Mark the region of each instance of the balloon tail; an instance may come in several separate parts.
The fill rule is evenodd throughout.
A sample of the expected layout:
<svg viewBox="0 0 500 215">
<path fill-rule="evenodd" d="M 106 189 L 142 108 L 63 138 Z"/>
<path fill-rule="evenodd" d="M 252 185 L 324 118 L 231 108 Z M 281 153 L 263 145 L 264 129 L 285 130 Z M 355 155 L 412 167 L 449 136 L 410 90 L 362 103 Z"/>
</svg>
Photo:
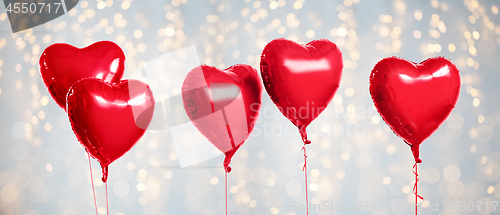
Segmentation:
<svg viewBox="0 0 500 215">
<path fill-rule="evenodd" d="M 304 143 L 304 145 L 309 144 L 312 142 L 307 139 L 306 126 L 300 126 L 299 129 L 299 131 L 301 135 L 301 137 Z"/>
<path fill-rule="evenodd" d="M 89 166 L 90 172 L 91 182 L 93 194 L 94 202 L 96 213 L 96 215 L 98 215 L 97 203 L 96 202 L 96 197 L 94 185 L 93 178 L 92 170 L 91 161 L 90 157 L 91 157 L 89 153 L 87 151 L 87 153 L 89 160 Z"/>
<path fill-rule="evenodd" d="M 108 189 L 107 182 L 105 182 L 106 197 L 106 211 L 107 215 L 109 215 L 109 207 L 108 200 L 109 202 L 108 197 Z"/>
<path fill-rule="evenodd" d="M 231 171 L 231 167 L 229 167 L 230 162 L 232 157 L 236 151 L 238 147 L 235 144 L 234 139 L 232 134 L 231 129 L 229 125 L 229 122 L 227 118 L 226 114 L 224 110 L 222 110 L 222 114 L 226 125 L 226 129 L 230 139 L 232 147 L 232 149 L 225 153 L 224 168 L 226 173 L 228 173 Z M 213 107 L 213 102 L 212 104 L 212 109 Z"/>
<path fill-rule="evenodd" d="M 421 163 L 422 161 L 419 157 L 419 145 L 421 144 L 414 144 L 412 145 L 411 146 L 412 153 L 414 156 L 416 164 L 417 163 Z"/>
<path fill-rule="evenodd" d="M 306 203 L 306 209 L 307 215 L 309 214 L 308 207 L 309 206 L 308 201 L 308 185 L 307 168 L 307 158 L 305 144 L 302 149 L 303 149 L 304 161 L 303 172 L 304 170 L 305 176 L 305 187 Z"/>
<path fill-rule="evenodd" d="M 226 215 L 228 214 L 228 199 L 227 184 L 227 173 L 229 172 L 225 172 L 225 207 Z"/>
<path fill-rule="evenodd" d="M 419 195 L 418 194 L 418 180 L 419 182 L 418 171 L 417 162 L 416 162 L 413 167 L 413 172 L 415 175 L 415 183 L 413 189 L 415 196 L 415 214 L 417 215 L 418 211 L 418 199 L 419 197 L 422 201 L 423 199 L 423 197 Z"/>
<path fill-rule="evenodd" d="M 102 176 L 102 180 L 105 184 L 107 182 L 108 176 L 108 165 L 106 164 L 104 165 L 101 163 L 103 178 Z"/>
<path fill-rule="evenodd" d="M 225 172 L 227 173 L 231 172 L 232 168 L 229 165 L 231 161 L 232 156 L 234 155 L 234 151 L 232 152 L 226 153 L 224 162 L 223 164 Z"/>
</svg>

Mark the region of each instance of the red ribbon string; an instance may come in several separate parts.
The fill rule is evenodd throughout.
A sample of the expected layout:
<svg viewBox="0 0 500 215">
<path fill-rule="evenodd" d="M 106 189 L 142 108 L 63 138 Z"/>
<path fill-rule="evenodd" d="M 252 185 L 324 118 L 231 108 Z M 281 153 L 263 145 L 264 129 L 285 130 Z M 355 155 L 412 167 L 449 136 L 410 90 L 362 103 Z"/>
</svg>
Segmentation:
<svg viewBox="0 0 500 215">
<path fill-rule="evenodd" d="M 418 174 L 417 163 L 415 163 L 413 167 L 413 172 L 415 175 L 415 183 L 413 189 L 415 196 L 415 214 L 417 215 L 418 211 L 418 199 L 419 197 L 422 201 L 423 199 L 423 197 L 419 195 L 418 194 L 418 183 L 419 179 Z"/>
<path fill-rule="evenodd" d="M 228 214 L 228 203 L 227 205 L 228 200 L 227 185 L 227 171 L 225 171 L 225 203 L 226 215 Z"/>
<path fill-rule="evenodd" d="M 90 157 L 91 157 L 89 153 L 87 151 L 87 153 L 89 160 L 89 165 L 91 180 L 93 194 L 95 207 L 96 213 L 96 215 L 98 215 L 98 211 L 96 201 L 96 197 L 94 185 L 93 180 L 92 168 L 91 163 Z"/>
<path fill-rule="evenodd" d="M 302 149 L 303 149 L 304 161 L 303 172 L 304 170 L 305 176 L 305 186 L 306 202 L 306 209 L 307 215 L 309 214 L 308 207 L 309 206 L 308 201 L 308 191 L 307 168 L 307 158 L 305 144 Z"/>
<path fill-rule="evenodd" d="M 108 189 L 107 182 L 105 182 L 106 197 L 106 209 L 107 215 L 109 215 L 109 211 L 108 196 Z"/>
</svg>

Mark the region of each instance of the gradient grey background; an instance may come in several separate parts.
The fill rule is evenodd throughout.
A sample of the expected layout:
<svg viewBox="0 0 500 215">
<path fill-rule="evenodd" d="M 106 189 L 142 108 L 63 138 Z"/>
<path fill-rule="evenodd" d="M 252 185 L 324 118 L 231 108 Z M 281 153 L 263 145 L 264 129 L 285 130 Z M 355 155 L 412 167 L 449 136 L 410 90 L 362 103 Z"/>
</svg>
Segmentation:
<svg viewBox="0 0 500 215">
<path fill-rule="evenodd" d="M 499 2 L 490 0 L 440 1 L 379 1 L 357 0 L 333 1 L 215 1 L 174 0 L 170 1 L 84 0 L 66 14 L 48 23 L 13 35 L 4 8 L 0 10 L 0 214 L 95 214 L 90 180 L 88 159 L 83 148 L 76 140 L 65 113 L 50 97 L 40 77 L 37 62 L 45 47 L 57 42 L 65 42 L 81 48 L 99 40 L 111 40 L 121 46 L 126 55 L 126 76 L 141 64 L 171 51 L 194 45 L 198 51 L 200 62 L 222 68 L 238 63 L 246 63 L 258 68 L 261 49 L 272 39 L 283 37 L 302 43 L 315 39 L 326 38 L 338 44 L 344 56 L 344 70 L 340 88 L 327 110 L 311 124 L 308 131 L 312 144 L 308 146 L 310 204 L 355 204 L 360 201 L 373 205 L 407 205 L 412 214 L 414 197 L 412 190 L 414 179 L 412 168 L 414 161 L 409 147 L 391 132 L 375 111 L 367 88 L 370 71 L 379 59 L 393 55 L 417 62 L 436 56 L 444 56 L 454 62 L 460 70 L 462 81 L 461 95 L 453 113 L 437 132 L 421 145 L 421 155 L 419 192 L 425 199 L 419 205 L 422 214 L 478 214 L 476 201 L 483 201 L 482 214 L 499 214 L 500 206 L 492 211 L 493 202 L 500 200 L 500 132 L 495 131 L 500 122 L 499 50 L 500 36 Z M 191 214 L 214 215 L 224 213 L 224 176 L 221 156 L 192 168 L 180 169 L 170 134 L 166 131 L 148 131 L 133 149 L 111 165 L 108 183 L 110 214 Z M 262 112 L 253 134 L 234 156 L 232 163 L 233 171 L 228 176 L 229 214 L 306 214 L 292 206 L 304 203 L 304 183 L 302 143 L 297 130 L 277 109 L 264 91 Z M 97 162 L 92 160 L 99 212 L 105 214 L 105 187 L 100 181 L 101 173 Z M 330 208 L 326 211 L 311 211 L 310 214 L 405 214 L 405 211 L 340 211 Z M 459 202 L 476 206 L 473 211 L 454 212 L 445 210 L 445 205 Z M 430 206 L 437 204 L 439 212 L 430 212 Z M 489 212 L 484 208 L 487 201 L 490 205 Z"/>
</svg>

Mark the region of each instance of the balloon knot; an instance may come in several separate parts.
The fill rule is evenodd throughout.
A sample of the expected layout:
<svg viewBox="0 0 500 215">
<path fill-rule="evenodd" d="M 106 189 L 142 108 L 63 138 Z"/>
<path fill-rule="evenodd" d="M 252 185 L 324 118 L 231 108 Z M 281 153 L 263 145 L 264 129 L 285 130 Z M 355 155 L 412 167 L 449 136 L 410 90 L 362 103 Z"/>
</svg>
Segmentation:
<svg viewBox="0 0 500 215">
<path fill-rule="evenodd" d="M 422 163 L 422 160 L 420 158 L 416 158 L 416 163 Z"/>
<path fill-rule="evenodd" d="M 108 165 L 105 165 L 101 164 L 103 176 L 102 179 L 103 182 L 106 183 L 108 178 Z"/>
<path fill-rule="evenodd" d="M 224 164 L 224 168 L 226 173 L 230 173 L 232 169 L 229 165 L 230 164 Z"/>
<path fill-rule="evenodd" d="M 306 127 L 305 126 L 301 126 L 300 128 L 299 126 L 299 131 L 301 135 L 301 137 L 304 143 L 304 145 L 310 144 L 311 142 L 311 141 L 307 139 Z"/>
<path fill-rule="evenodd" d="M 412 153 L 415 159 L 415 162 L 418 163 L 422 163 L 422 161 L 419 157 L 419 144 L 413 144 L 415 145 L 411 145 L 411 147 Z"/>
</svg>

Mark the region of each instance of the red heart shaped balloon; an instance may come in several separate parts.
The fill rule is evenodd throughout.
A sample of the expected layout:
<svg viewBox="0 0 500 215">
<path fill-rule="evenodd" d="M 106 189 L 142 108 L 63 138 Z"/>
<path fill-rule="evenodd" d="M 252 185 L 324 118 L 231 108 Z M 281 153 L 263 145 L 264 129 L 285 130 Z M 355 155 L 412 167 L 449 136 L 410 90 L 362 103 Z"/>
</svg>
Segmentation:
<svg viewBox="0 0 500 215">
<path fill-rule="evenodd" d="M 204 65 L 195 68 L 188 73 L 184 80 L 182 87 L 182 97 L 184 108 L 191 121 L 204 136 L 216 147 L 225 154 L 224 167 L 227 173 L 231 171 L 229 165 L 234 154 L 247 138 L 254 127 L 261 105 L 261 93 L 262 89 L 257 71 L 248 65 L 238 64 L 223 70 L 210 66 Z"/>
<path fill-rule="evenodd" d="M 372 71 L 370 78 L 370 92 L 375 105 L 379 113 L 395 134 L 402 138 L 407 144 L 411 146 L 413 154 L 417 163 L 421 162 L 419 155 L 419 145 L 434 132 L 438 129 L 438 128 L 450 114 L 457 102 L 460 90 L 460 78 L 459 71 L 453 63 L 443 57 L 431 58 L 419 64 L 395 57 L 389 57 L 378 62 Z"/>
<path fill-rule="evenodd" d="M 333 97 L 339 86 L 343 65 L 342 54 L 335 44 L 326 39 L 312 41 L 305 45 L 301 45 L 292 41 L 284 39 L 276 39 L 267 44 L 262 53 L 261 60 L 261 74 L 267 91 L 272 100 L 282 113 L 286 117 L 295 125 L 299 128 L 302 137 L 305 144 L 309 144 L 305 130 L 308 125 L 325 109 Z"/>
<path fill-rule="evenodd" d="M 57 43 L 47 47 L 41 55 L 39 63 L 41 76 L 52 97 L 61 108 L 66 109 L 66 98 L 68 91 L 73 84 L 83 78 L 88 78 L 92 77 L 101 79 L 108 83 L 118 83 L 123 76 L 125 56 L 120 47 L 114 43 L 109 41 L 100 41 L 82 49 L 63 43 Z"/>
<path fill-rule="evenodd" d="M 93 157 L 99 161 L 103 170 L 103 181 L 106 182 L 108 165 L 131 149 L 144 133 L 152 118 L 154 109 L 154 100 L 152 92 L 147 84 L 136 80 L 124 80 L 116 84 L 109 84 L 99 79 L 91 78 L 87 78 L 79 81 L 73 85 L 68 93 L 67 100 L 67 109 L 72 128 L 79 141 Z"/>
</svg>

